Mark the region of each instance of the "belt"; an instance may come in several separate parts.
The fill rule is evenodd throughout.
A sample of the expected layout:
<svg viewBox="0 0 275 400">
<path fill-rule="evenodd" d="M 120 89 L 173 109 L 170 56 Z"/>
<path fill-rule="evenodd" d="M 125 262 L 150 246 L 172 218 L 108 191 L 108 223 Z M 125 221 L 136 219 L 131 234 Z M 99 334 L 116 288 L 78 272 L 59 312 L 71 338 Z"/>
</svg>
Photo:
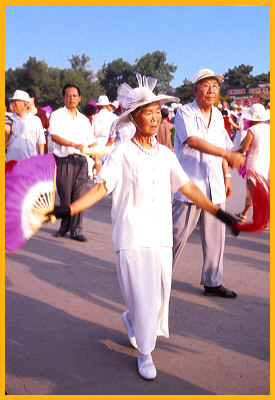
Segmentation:
<svg viewBox="0 0 275 400">
<path fill-rule="evenodd" d="M 57 159 L 64 159 L 66 160 L 71 159 L 76 159 L 84 157 L 86 157 L 80 154 L 69 154 L 71 155 L 67 155 L 66 157 L 61 157 L 54 155 Z"/>
<path fill-rule="evenodd" d="M 76 159 L 84 157 L 83 155 L 79 154 L 71 154 L 69 155 L 65 158 L 72 159 Z"/>
</svg>

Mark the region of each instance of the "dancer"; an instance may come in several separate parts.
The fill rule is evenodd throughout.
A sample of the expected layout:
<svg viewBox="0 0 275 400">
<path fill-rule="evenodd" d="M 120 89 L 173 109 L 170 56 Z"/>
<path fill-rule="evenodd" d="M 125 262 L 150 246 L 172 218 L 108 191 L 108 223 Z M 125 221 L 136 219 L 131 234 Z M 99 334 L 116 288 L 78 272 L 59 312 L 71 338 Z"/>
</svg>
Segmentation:
<svg viewBox="0 0 275 400">
<path fill-rule="evenodd" d="M 245 137 L 243 143 L 238 150 L 240 153 L 244 153 L 249 149 L 247 156 L 246 171 L 246 187 L 247 191 L 244 208 L 240 213 L 236 214 L 244 223 L 246 221 L 248 212 L 252 205 L 253 201 L 253 184 L 251 178 L 252 173 L 257 173 L 267 179 L 269 178 L 270 166 L 270 125 L 263 122 L 268 120 L 269 116 L 262 104 L 253 104 L 250 109 L 244 110 L 242 114 L 244 118 L 248 119 L 250 123 Z"/>
<path fill-rule="evenodd" d="M 157 374 L 151 354 L 155 347 L 158 335 L 169 337 L 168 319 L 172 272 L 172 217 L 171 194 L 179 189 L 197 205 L 227 223 L 233 230 L 237 219 L 221 210 L 202 194 L 200 190 L 191 182 L 179 163 L 175 155 L 165 146 L 158 144 L 154 137 L 157 133 L 161 119 L 161 104 L 178 101 L 179 99 L 164 95 L 155 95 L 152 91 L 156 84 L 156 79 L 137 75 L 139 87 L 133 89 L 125 83 L 118 87 L 118 99 L 124 110 L 115 123 L 114 130 L 126 126 L 132 122 L 136 128 L 135 136 L 130 140 L 117 146 L 108 157 L 99 173 L 94 186 L 79 199 L 66 208 L 55 207 L 53 214 L 59 218 L 65 215 L 73 215 L 92 206 L 107 194 L 112 192 L 112 215 L 113 232 L 112 239 L 115 256 L 118 279 L 124 299 L 128 309 L 122 316 L 131 344 L 138 349 L 138 372 L 144 379 L 154 379 Z"/>
</svg>

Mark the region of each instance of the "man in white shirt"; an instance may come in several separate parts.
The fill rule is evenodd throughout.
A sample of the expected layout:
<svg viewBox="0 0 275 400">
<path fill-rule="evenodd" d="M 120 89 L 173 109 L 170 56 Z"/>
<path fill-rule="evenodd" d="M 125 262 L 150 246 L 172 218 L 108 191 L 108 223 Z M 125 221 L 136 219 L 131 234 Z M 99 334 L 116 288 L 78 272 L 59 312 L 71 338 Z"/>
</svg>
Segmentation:
<svg viewBox="0 0 275 400">
<path fill-rule="evenodd" d="M 210 69 L 203 69 L 198 71 L 194 77 L 194 88 L 195 102 L 184 105 L 178 110 L 175 120 L 175 132 L 174 151 L 180 163 L 192 182 L 196 184 L 207 197 L 224 211 L 226 198 L 231 195 L 232 189 L 228 164 L 237 168 L 243 165 L 244 159 L 241 155 L 231 151 L 232 144 L 224 127 L 223 117 L 218 109 L 214 107 L 219 91 L 219 83 L 225 78 L 220 75 L 216 75 Z M 201 234 L 203 251 L 203 262 L 201 282 L 205 289 L 203 294 L 228 298 L 234 298 L 238 294 L 222 286 L 223 262 L 225 235 L 225 226 L 214 218 L 192 203 L 188 198 L 177 192 L 174 197 L 173 208 L 173 256 L 175 265 L 187 240 L 199 221 Z"/>
<path fill-rule="evenodd" d="M 8 99 L 12 102 L 13 112 L 12 118 L 13 122 L 11 128 L 6 135 L 7 161 L 14 160 L 19 161 L 27 157 L 30 157 L 39 154 L 44 154 L 45 137 L 42 124 L 40 119 L 29 112 L 27 108 L 30 101 L 28 93 L 21 90 L 16 90 L 12 98 Z"/>
<path fill-rule="evenodd" d="M 117 119 L 117 115 L 110 111 L 110 103 L 108 98 L 105 94 L 101 96 L 99 96 L 97 104 L 99 111 L 93 118 L 93 124 L 94 134 L 98 145 L 102 147 L 106 146 L 107 142 L 109 138 L 109 134 L 111 126 L 116 119 Z"/>
<path fill-rule="evenodd" d="M 86 156 L 80 154 L 84 147 L 92 147 L 96 145 L 96 141 L 92 129 L 92 127 L 87 117 L 79 112 L 77 108 L 81 100 L 80 91 L 78 87 L 72 84 L 66 84 L 63 89 L 63 99 L 65 107 L 57 110 L 51 114 L 50 123 L 50 130 L 51 138 L 54 143 L 53 153 L 57 162 L 57 189 L 60 199 L 60 206 L 68 206 L 72 201 L 76 200 L 84 194 L 87 185 L 88 177 L 88 165 Z M 82 224 L 83 212 L 70 217 L 62 218 L 60 227 L 55 236 L 60 238 L 70 231 L 70 238 L 85 243 L 87 239 L 82 233 Z M 95 167 L 98 171 L 101 165 L 98 157 L 95 157 Z"/>
</svg>

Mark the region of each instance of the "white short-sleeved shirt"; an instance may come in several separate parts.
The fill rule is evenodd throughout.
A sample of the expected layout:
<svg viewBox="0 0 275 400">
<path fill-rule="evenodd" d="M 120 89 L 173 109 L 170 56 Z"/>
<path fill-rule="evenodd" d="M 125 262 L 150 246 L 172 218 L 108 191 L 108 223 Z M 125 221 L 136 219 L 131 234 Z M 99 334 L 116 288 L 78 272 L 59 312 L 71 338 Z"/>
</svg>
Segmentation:
<svg viewBox="0 0 275 400">
<path fill-rule="evenodd" d="M 77 110 L 77 114 L 75 118 L 73 118 L 66 107 L 57 110 L 52 113 L 50 119 L 50 125 L 49 130 L 51 135 L 57 135 L 62 138 L 84 146 L 88 146 L 96 142 L 93 133 L 92 127 L 88 119 L 85 115 L 81 113 Z M 74 153 L 81 154 L 81 152 L 75 148 L 67 146 L 63 146 L 54 142 L 53 145 L 53 152 L 56 156 L 61 157 L 65 157 L 69 155 Z"/>
<path fill-rule="evenodd" d="M 9 141 L 9 145 L 7 149 L 7 161 L 12 160 L 19 161 L 27 157 L 37 155 L 37 144 L 46 144 L 45 136 L 42 124 L 40 118 L 28 112 L 23 118 L 19 118 L 17 114 L 13 112 L 13 121 L 11 133 Z"/>
<path fill-rule="evenodd" d="M 182 167 L 189 177 L 192 182 L 197 185 L 204 194 L 211 199 L 214 204 L 220 204 L 225 202 L 226 198 L 222 165 L 222 158 L 216 156 L 203 153 L 188 146 L 186 141 L 189 136 L 196 136 L 201 138 L 212 144 L 222 148 L 231 149 L 233 145 L 224 127 L 224 121 L 221 113 L 216 107 L 212 107 L 211 121 L 209 127 L 207 128 L 202 114 L 195 100 L 194 102 L 184 105 L 177 111 L 174 124 L 175 128 L 174 151 Z M 179 192 L 174 195 L 177 200 L 190 202 L 191 201 Z"/>
<path fill-rule="evenodd" d="M 252 126 L 248 129 L 253 133 L 253 139 L 249 147 L 249 150 L 247 158 L 247 164 L 246 169 L 251 171 L 256 172 L 261 175 L 268 179 L 270 168 L 270 124 L 261 123 Z"/>
<path fill-rule="evenodd" d="M 147 155 L 130 140 L 117 146 L 107 158 L 98 175 L 96 182 L 106 182 L 108 193 L 112 192 L 112 210 L 111 214 L 113 227 L 113 234 L 112 238 L 114 251 L 143 247 L 166 246 L 172 246 L 172 207 L 171 202 L 173 193 L 188 182 L 189 178 L 183 170 L 174 154 L 166 146 L 159 145 L 159 151 L 156 156 Z"/>
<path fill-rule="evenodd" d="M 118 117 L 118 116 L 111 112 L 106 109 L 101 109 L 99 113 L 94 116 L 93 120 L 93 124 L 94 134 L 98 144 L 102 145 L 106 145 L 107 142 L 109 137 L 110 129 L 113 123 Z"/>
</svg>

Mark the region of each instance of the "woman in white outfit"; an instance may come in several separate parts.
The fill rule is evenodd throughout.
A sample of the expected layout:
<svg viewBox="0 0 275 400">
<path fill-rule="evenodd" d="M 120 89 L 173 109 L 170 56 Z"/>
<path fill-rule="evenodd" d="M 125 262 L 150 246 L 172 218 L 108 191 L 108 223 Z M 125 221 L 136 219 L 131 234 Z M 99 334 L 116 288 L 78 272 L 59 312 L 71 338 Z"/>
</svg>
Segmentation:
<svg viewBox="0 0 275 400">
<path fill-rule="evenodd" d="M 114 129 L 118 129 L 132 122 L 136 128 L 134 138 L 117 146 L 107 158 L 97 177 L 95 185 L 81 198 L 75 202 L 66 210 L 56 206 L 53 214 L 59 217 L 65 213 L 75 214 L 93 205 L 108 193 L 112 192 L 112 209 L 111 213 L 113 228 L 112 239 L 119 283 L 128 310 L 122 316 L 131 344 L 138 349 L 138 371 L 144 379 L 154 379 L 157 373 L 151 355 L 155 347 L 158 335 L 169 337 L 168 319 L 172 272 L 172 218 L 171 197 L 178 189 L 200 207 L 232 226 L 237 222 L 236 218 L 222 211 L 203 195 L 201 191 L 191 182 L 179 163 L 175 155 L 168 148 L 157 143 L 155 139 L 161 119 L 161 104 L 178 101 L 179 99 L 163 95 L 156 96 L 152 91 L 156 84 L 156 79 L 137 75 L 139 87 L 133 89 L 125 83 L 118 87 L 118 99 L 124 110 L 115 123 Z"/>
<path fill-rule="evenodd" d="M 246 174 L 246 183 L 247 193 L 244 208 L 241 213 L 235 214 L 244 222 L 247 218 L 247 214 L 253 203 L 253 184 L 250 178 L 250 173 L 256 173 L 267 179 L 269 178 L 270 166 L 270 125 L 263 122 L 269 119 L 269 114 L 261 104 L 255 104 L 243 112 L 243 117 L 250 121 L 250 125 L 248 129 L 242 145 L 240 146 L 238 152 L 244 153 L 249 149 L 247 157 Z"/>
</svg>

